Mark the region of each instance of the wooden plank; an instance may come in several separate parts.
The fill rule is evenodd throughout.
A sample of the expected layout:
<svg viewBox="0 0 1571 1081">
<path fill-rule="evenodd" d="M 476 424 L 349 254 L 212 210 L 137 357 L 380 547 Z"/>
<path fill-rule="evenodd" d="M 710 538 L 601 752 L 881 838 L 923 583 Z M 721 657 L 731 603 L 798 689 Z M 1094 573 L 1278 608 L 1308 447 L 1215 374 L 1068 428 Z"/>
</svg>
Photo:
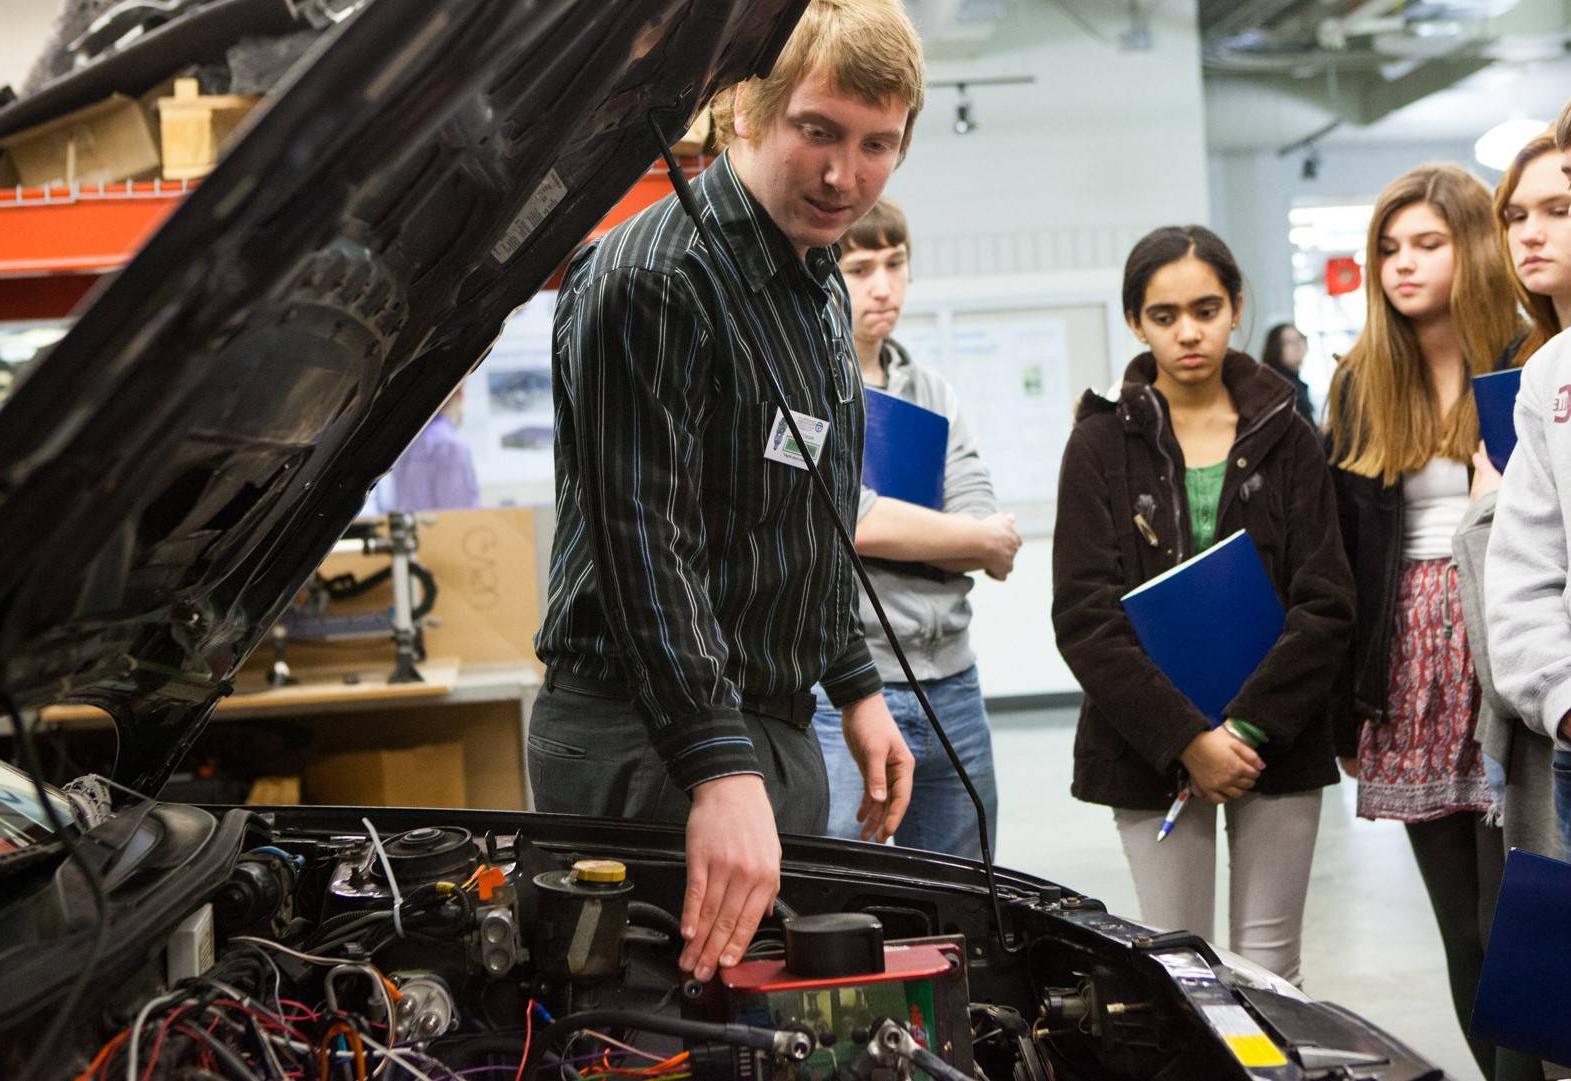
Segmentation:
<svg viewBox="0 0 1571 1081">
<path fill-rule="evenodd" d="M 344 704 L 359 705 L 369 708 L 381 703 L 401 704 L 426 699 L 440 698 L 450 693 L 458 680 L 459 662 L 454 658 L 439 658 L 418 666 L 425 682 L 390 684 L 386 678 L 390 670 L 354 670 L 354 682 L 346 682 L 343 673 L 334 676 L 320 670 L 314 672 L 312 680 L 278 688 L 267 688 L 259 680 L 249 691 L 242 682 L 237 693 L 219 701 L 215 714 L 239 716 L 268 716 L 284 713 L 306 712 L 315 707 Z M 94 706 L 65 704 L 46 707 L 42 712 L 43 721 L 50 723 L 108 722 L 106 715 Z"/>
</svg>

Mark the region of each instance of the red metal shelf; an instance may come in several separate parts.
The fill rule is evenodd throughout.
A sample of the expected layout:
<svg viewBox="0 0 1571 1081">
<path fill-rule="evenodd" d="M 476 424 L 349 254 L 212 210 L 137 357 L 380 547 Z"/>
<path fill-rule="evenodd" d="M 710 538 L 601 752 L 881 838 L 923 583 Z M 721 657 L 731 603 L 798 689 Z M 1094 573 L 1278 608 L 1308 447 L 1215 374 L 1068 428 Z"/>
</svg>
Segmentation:
<svg viewBox="0 0 1571 1081">
<path fill-rule="evenodd" d="M 100 276 L 122 268 L 198 181 L 155 181 L 112 184 L 0 189 L 0 321 L 61 319 L 67 316 Z M 650 170 L 589 234 L 593 239 L 671 192 L 670 183 L 663 170 Z M 683 163 L 689 176 L 695 175 L 705 163 L 702 159 Z"/>
<path fill-rule="evenodd" d="M 63 318 L 99 276 L 122 267 L 196 183 L 150 181 L 103 185 L 80 185 L 0 190 L 0 320 Z"/>
</svg>

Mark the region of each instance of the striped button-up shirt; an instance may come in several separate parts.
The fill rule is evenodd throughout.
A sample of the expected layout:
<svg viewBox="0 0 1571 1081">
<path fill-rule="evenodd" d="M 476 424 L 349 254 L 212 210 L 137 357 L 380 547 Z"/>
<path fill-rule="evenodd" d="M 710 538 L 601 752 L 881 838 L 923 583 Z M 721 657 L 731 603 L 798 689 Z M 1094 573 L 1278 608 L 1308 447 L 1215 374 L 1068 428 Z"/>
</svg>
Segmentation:
<svg viewBox="0 0 1571 1081">
<path fill-rule="evenodd" d="M 741 696 L 772 697 L 822 684 L 836 705 L 846 705 L 882 688 L 860 627 L 858 586 L 806 470 L 763 457 L 778 412 L 757 369 L 761 362 L 775 367 L 793 410 L 827 422 L 828 435 L 818 460 L 844 522 L 856 521 L 865 410 L 849 329 L 849 302 L 833 248 L 810 249 L 804 262 L 722 157 L 695 182 L 695 192 L 708 222 L 727 237 L 740 267 L 712 256 L 672 196 L 618 227 L 576 258 L 566 274 L 556 309 L 553 346 L 557 515 L 546 614 L 535 645 L 542 661 L 565 672 L 626 683 L 669 772 L 684 789 L 713 778 L 760 770 L 740 714 Z M 718 281 L 722 274 L 738 275 L 748 312 L 731 311 L 723 325 Z"/>
</svg>

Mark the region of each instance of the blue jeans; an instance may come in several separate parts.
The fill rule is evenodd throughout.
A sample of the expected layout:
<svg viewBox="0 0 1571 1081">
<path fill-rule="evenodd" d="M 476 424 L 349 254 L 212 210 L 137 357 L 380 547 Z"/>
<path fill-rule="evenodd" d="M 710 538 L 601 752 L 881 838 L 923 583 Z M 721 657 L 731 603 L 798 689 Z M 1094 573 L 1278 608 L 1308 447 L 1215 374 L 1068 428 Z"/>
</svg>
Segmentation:
<svg viewBox="0 0 1571 1081">
<path fill-rule="evenodd" d="M 1554 784 L 1554 793 L 1556 813 L 1564 859 L 1571 860 L 1571 751 L 1556 749 L 1553 753 L 1552 765 Z M 831 770 L 830 779 L 833 795 L 834 776 Z"/>
<path fill-rule="evenodd" d="M 901 846 L 979 859 L 981 853 L 974 807 L 926 717 L 909 683 L 890 683 L 883 690 L 888 707 L 916 761 L 911 805 L 893 840 Z M 973 782 L 988 814 L 989 847 L 996 851 L 997 821 L 997 792 L 989 725 L 975 666 L 953 676 L 921 683 L 933 708 Z M 831 793 L 827 836 L 859 839 L 862 825 L 855 819 L 864 793 L 864 780 L 844 740 L 839 711 L 832 706 L 821 688 L 814 688 L 819 703 L 813 720 L 824 755 Z"/>
</svg>

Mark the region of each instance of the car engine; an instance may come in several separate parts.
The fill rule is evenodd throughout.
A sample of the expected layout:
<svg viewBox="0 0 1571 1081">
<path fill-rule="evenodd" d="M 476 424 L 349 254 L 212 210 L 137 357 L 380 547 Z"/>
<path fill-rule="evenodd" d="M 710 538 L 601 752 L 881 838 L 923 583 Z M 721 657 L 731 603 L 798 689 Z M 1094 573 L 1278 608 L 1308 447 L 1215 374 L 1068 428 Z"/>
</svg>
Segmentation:
<svg viewBox="0 0 1571 1081">
<path fill-rule="evenodd" d="M 518 1081 L 1036 1081 L 1219 1078 L 1433 1078 L 1432 1067 L 1382 1032 L 1185 933 L 1163 934 L 1106 912 L 1100 903 L 1043 880 L 1001 870 L 990 892 L 979 864 L 933 854 L 817 838 L 785 838 L 780 897 L 741 962 L 702 984 L 678 968 L 685 870 L 682 830 L 649 824 L 506 812 L 336 808 L 212 809 L 158 803 L 124 808 L 84 835 L 82 857 L 103 866 L 110 934 L 95 948 L 96 916 L 70 860 L 29 859 L 0 896 L 0 1077 L 154 1081 L 509 1078 Z"/>
</svg>

